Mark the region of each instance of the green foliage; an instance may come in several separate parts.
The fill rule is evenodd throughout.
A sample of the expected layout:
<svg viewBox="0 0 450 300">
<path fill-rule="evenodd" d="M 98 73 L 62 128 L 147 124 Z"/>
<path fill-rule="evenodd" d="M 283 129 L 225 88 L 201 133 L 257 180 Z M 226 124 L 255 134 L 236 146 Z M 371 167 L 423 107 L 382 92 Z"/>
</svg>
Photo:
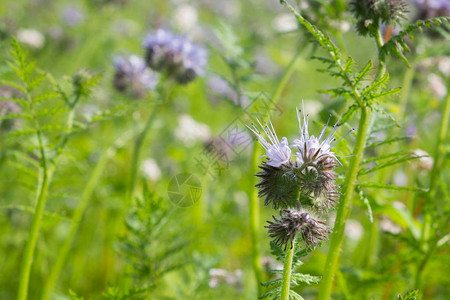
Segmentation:
<svg viewBox="0 0 450 300">
<path fill-rule="evenodd" d="M 174 217 L 174 208 L 170 206 L 167 202 L 155 194 L 146 189 L 144 190 L 143 198 L 137 198 L 135 206 L 131 208 L 131 212 L 128 217 L 125 223 L 127 233 L 121 238 L 117 246 L 118 251 L 124 258 L 131 268 L 130 275 L 135 283 L 148 289 L 154 288 L 165 274 L 180 268 L 187 264 L 188 260 L 183 255 L 183 251 L 187 245 L 187 241 L 182 238 L 183 234 L 183 230 L 169 221 Z"/>
<path fill-rule="evenodd" d="M 412 290 L 404 294 L 403 296 L 399 294 L 397 298 L 397 300 L 414 300 L 418 299 L 419 294 L 419 290 L 417 289 L 413 290 Z"/>
<path fill-rule="evenodd" d="M 450 17 L 438 17 L 433 19 L 425 20 L 419 20 L 414 24 L 409 25 L 401 31 L 395 36 L 391 38 L 388 42 L 383 45 L 381 49 L 381 53 L 387 55 L 397 56 L 410 68 L 410 64 L 404 54 L 405 52 L 409 52 L 411 51 L 406 39 L 408 37 L 411 41 L 413 38 L 413 34 L 417 31 L 421 31 L 425 28 L 432 28 L 435 26 L 439 26 L 444 24 L 448 24 Z"/>
</svg>

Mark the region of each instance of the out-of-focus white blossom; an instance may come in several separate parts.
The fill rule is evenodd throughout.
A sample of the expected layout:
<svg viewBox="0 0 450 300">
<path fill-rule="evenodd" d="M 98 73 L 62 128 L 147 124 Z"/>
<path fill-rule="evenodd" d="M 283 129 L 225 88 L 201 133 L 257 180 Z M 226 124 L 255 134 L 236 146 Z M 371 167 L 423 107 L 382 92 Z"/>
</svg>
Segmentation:
<svg viewBox="0 0 450 300">
<path fill-rule="evenodd" d="M 161 171 L 156 161 L 152 158 L 148 158 L 142 162 L 141 169 L 144 176 L 147 180 L 154 181 L 158 181 L 161 177 Z"/>
<path fill-rule="evenodd" d="M 362 236 L 364 231 L 363 227 L 359 221 L 352 219 L 348 219 L 345 226 L 345 235 L 354 240 L 359 240 Z"/>
<path fill-rule="evenodd" d="M 425 151 L 421 149 L 418 149 L 414 150 L 414 155 L 417 156 L 425 156 L 419 158 L 419 168 L 425 171 L 429 171 L 432 169 L 434 161 L 432 157 L 429 156 L 428 152 Z"/>
<path fill-rule="evenodd" d="M 430 88 L 434 95 L 438 98 L 442 98 L 446 96 L 447 92 L 447 88 L 441 77 L 435 74 L 429 74 L 428 77 L 428 81 Z"/>
<path fill-rule="evenodd" d="M 272 23 L 272 25 L 275 30 L 275 31 L 283 33 L 283 32 L 287 32 L 294 31 L 298 29 L 298 22 L 294 15 L 290 13 L 284 13 L 276 16 Z"/>
<path fill-rule="evenodd" d="M 380 222 L 380 227 L 382 231 L 389 232 L 393 234 L 398 234 L 401 232 L 402 228 L 398 225 L 394 223 L 391 219 L 387 217 L 383 217 Z"/>
<path fill-rule="evenodd" d="M 191 146 L 195 144 L 195 142 L 200 141 L 204 142 L 211 137 L 211 132 L 209 127 L 205 124 L 196 121 L 189 115 L 184 114 L 180 116 L 178 120 L 178 125 L 174 131 L 174 135 L 188 146 Z"/>
<path fill-rule="evenodd" d="M 38 49 L 42 48 L 45 42 L 45 38 L 43 34 L 37 30 L 33 29 L 19 29 L 17 33 L 17 38 L 19 42 L 32 48 Z"/>
<path fill-rule="evenodd" d="M 197 9 L 193 6 L 188 4 L 182 4 L 177 7 L 173 15 L 173 18 L 174 26 L 179 30 L 186 33 L 191 31 L 197 24 L 198 18 L 198 13 Z"/>
</svg>

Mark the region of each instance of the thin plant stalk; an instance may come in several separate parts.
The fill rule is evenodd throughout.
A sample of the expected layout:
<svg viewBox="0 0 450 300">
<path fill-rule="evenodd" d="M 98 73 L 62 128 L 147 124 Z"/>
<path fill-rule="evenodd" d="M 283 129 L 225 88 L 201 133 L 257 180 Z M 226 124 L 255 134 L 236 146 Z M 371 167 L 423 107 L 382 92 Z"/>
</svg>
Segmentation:
<svg viewBox="0 0 450 300">
<path fill-rule="evenodd" d="M 43 291 L 42 299 L 49 299 L 49 295 L 53 290 L 58 277 L 64 265 L 68 253 L 73 242 L 75 236 L 78 231 L 82 218 L 94 191 L 97 186 L 102 174 L 109 159 L 111 159 L 115 154 L 117 149 L 121 147 L 130 139 L 132 135 L 129 132 L 122 135 L 122 137 L 116 140 L 102 155 L 98 161 L 88 181 L 87 182 L 79 204 L 74 213 L 71 220 L 71 224 L 69 232 L 64 242 L 52 267 Z"/>
<path fill-rule="evenodd" d="M 260 260 L 260 251 L 259 247 L 260 233 L 260 206 L 256 189 L 252 188 L 249 197 L 250 229 L 252 242 L 252 265 L 257 283 L 258 289 L 258 294 L 262 294 L 262 287 L 259 283 L 263 282 L 263 272 Z M 264 113 L 263 122 L 267 121 L 271 111 L 278 102 L 286 86 L 294 71 L 294 67 L 296 64 L 303 48 L 299 47 L 296 53 L 291 60 L 278 84 L 271 101 L 268 110 Z M 251 165 L 252 165 L 251 170 L 250 170 L 252 174 L 256 174 L 258 168 L 260 153 L 260 149 L 256 143 L 253 146 Z M 257 184 L 256 177 L 254 179 L 253 186 Z"/>
<path fill-rule="evenodd" d="M 127 192 L 126 199 L 126 207 L 128 207 L 131 202 L 134 192 L 136 184 L 138 168 L 139 166 L 141 149 L 147 135 L 154 121 L 155 121 L 159 106 L 156 104 L 146 122 L 143 129 L 137 137 L 135 141 L 133 151 L 131 164 L 130 179 Z"/>
<path fill-rule="evenodd" d="M 347 175 L 338 208 L 335 224 L 331 238 L 331 242 L 325 266 L 324 276 L 321 283 L 321 287 L 318 299 L 327 300 L 330 298 L 334 275 L 337 271 L 340 251 L 344 235 L 345 224 L 350 214 L 353 192 L 356 184 L 357 174 L 359 170 L 359 166 L 362 159 L 364 147 L 366 142 L 371 112 L 370 108 L 362 107 L 355 147 L 354 149 L 349 171 Z"/>
<path fill-rule="evenodd" d="M 66 144 L 73 128 L 74 110 L 75 105 L 80 97 L 76 96 L 74 102 L 69 106 L 70 108 L 67 121 L 67 130 L 58 149 L 57 153 L 51 165 L 48 164 L 48 159 L 46 155 L 42 138 L 42 134 L 38 120 L 35 117 L 34 122 L 37 129 L 36 132 L 39 150 L 41 155 L 41 168 L 39 176 L 38 186 L 36 200 L 36 206 L 26 244 L 20 272 L 17 300 L 27 300 L 29 280 L 33 259 L 42 218 L 48 194 L 48 189 L 59 158 L 62 151 L 60 151 Z M 28 92 L 27 97 L 28 102 L 33 106 L 33 101 L 30 94 Z"/>
<path fill-rule="evenodd" d="M 433 203 L 436 196 L 439 174 L 441 163 L 441 147 L 447 135 L 450 113 L 450 92 L 448 92 L 444 102 L 443 112 L 440 124 L 437 141 L 434 152 L 434 162 L 431 174 L 428 194 L 430 203 Z M 423 273 L 433 248 L 429 245 L 431 233 L 432 216 L 428 207 L 430 205 L 424 205 L 424 212 L 421 239 L 421 248 L 426 252 L 425 256 L 418 266 L 415 278 L 415 288 L 421 288 Z"/>
<path fill-rule="evenodd" d="M 282 284 L 281 289 L 281 300 L 289 300 L 290 282 L 292 267 L 293 258 L 294 254 L 294 242 L 288 249 L 286 253 L 283 270 Z"/>
<path fill-rule="evenodd" d="M 338 270 L 339 262 L 339 257 L 344 236 L 344 231 L 346 222 L 350 214 L 354 189 L 357 182 L 357 176 L 363 156 L 365 146 L 368 135 L 370 119 L 372 112 L 371 108 L 360 101 L 357 101 L 360 105 L 361 116 L 360 117 L 357 136 L 350 167 L 344 183 L 344 188 L 342 192 L 342 196 L 339 203 L 336 219 L 331 239 L 330 248 L 327 257 L 324 274 L 321 287 L 318 298 L 320 300 L 327 300 L 330 298 L 334 276 Z M 380 50 L 384 43 L 380 30 L 378 29 L 375 39 L 379 54 L 378 61 L 379 64 L 375 78 L 377 80 L 383 77 L 386 71 L 385 57 Z"/>
</svg>

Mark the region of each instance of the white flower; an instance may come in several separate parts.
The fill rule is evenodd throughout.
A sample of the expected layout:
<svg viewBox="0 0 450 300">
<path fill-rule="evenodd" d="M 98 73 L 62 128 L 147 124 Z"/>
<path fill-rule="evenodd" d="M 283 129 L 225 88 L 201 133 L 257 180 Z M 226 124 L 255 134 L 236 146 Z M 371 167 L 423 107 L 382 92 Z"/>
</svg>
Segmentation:
<svg viewBox="0 0 450 300">
<path fill-rule="evenodd" d="M 283 137 L 280 143 L 272 124 L 269 120 L 270 128 L 268 125 L 262 126 L 260 122 L 258 121 L 259 124 L 263 129 L 269 140 L 269 142 L 265 139 L 263 135 L 257 130 L 252 122 L 253 129 L 248 127 L 257 137 L 260 143 L 266 151 L 266 155 L 261 157 L 268 157 L 269 159 L 267 165 L 275 167 L 280 167 L 280 166 L 289 162 L 291 155 L 291 150 L 289 147 L 287 138 Z"/>
<path fill-rule="evenodd" d="M 150 158 L 148 158 L 142 162 L 141 169 L 144 176 L 147 179 L 154 182 L 158 181 L 161 177 L 161 171 L 157 163 L 154 159 Z"/>
<path fill-rule="evenodd" d="M 299 132 L 300 138 L 294 140 L 294 144 L 292 146 L 297 148 L 298 152 L 296 154 L 296 161 L 298 164 L 311 163 L 315 161 L 325 160 L 329 158 L 339 162 L 334 152 L 330 151 L 334 145 L 347 136 L 353 129 L 348 132 L 340 139 L 336 142 L 334 137 L 339 125 L 339 119 L 332 128 L 328 135 L 325 138 L 325 133 L 331 117 L 331 115 L 326 124 L 325 124 L 318 137 L 311 135 L 310 137 L 308 130 L 309 115 L 303 114 L 303 120 L 298 112 L 302 112 L 297 109 L 297 114 L 299 125 Z"/>
<path fill-rule="evenodd" d="M 194 146 L 195 142 L 199 140 L 203 142 L 207 141 L 211 135 L 211 130 L 206 124 L 197 122 L 189 115 L 181 115 L 178 120 L 178 126 L 175 128 L 174 135 L 188 146 Z"/>
<path fill-rule="evenodd" d="M 40 32 L 34 29 L 19 29 L 17 33 L 17 38 L 21 43 L 25 44 L 30 47 L 37 49 L 38 49 L 42 48 L 45 42 L 45 38 L 44 35 Z"/>
</svg>

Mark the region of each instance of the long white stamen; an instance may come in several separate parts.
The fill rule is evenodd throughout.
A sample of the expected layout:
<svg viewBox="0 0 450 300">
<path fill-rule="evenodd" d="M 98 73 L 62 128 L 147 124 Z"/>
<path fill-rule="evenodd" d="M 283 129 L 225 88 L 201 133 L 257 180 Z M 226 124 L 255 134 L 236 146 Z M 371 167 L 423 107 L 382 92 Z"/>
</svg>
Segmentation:
<svg viewBox="0 0 450 300">
<path fill-rule="evenodd" d="M 337 144 L 337 143 L 343 139 L 349 134 L 356 129 L 354 128 L 352 128 L 352 129 L 347 132 L 347 133 L 334 143 L 329 147 L 331 148 Z"/>
</svg>

